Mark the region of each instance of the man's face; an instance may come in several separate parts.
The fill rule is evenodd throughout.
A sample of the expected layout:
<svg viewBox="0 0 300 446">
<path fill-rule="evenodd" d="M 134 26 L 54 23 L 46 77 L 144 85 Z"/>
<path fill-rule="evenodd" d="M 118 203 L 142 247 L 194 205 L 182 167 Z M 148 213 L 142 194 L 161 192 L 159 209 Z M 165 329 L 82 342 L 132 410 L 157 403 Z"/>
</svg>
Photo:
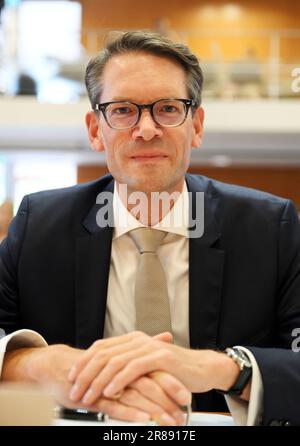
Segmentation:
<svg viewBox="0 0 300 446">
<path fill-rule="evenodd" d="M 200 146 L 202 137 L 203 109 L 199 107 L 193 118 L 190 110 L 185 122 L 178 127 L 168 128 L 160 126 L 153 121 L 149 110 L 143 110 L 139 121 L 133 128 L 126 130 L 116 130 L 109 127 L 102 114 L 98 117 L 94 112 L 89 112 L 86 117 L 90 141 L 93 148 L 98 151 L 105 151 L 109 171 L 119 184 L 127 184 L 129 192 L 136 191 L 155 192 L 181 190 L 190 159 L 191 148 Z M 103 88 L 100 103 L 120 100 L 143 104 L 151 103 L 157 100 L 167 98 L 188 98 L 186 80 L 186 74 L 181 66 L 169 59 L 145 53 L 132 53 L 114 56 L 106 64 L 102 79 Z"/>
</svg>

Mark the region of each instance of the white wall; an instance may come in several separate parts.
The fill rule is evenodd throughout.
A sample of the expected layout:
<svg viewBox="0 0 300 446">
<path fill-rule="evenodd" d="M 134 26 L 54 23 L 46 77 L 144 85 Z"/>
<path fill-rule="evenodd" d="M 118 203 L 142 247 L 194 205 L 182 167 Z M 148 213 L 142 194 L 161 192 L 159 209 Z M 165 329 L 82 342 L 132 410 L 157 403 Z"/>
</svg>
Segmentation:
<svg viewBox="0 0 300 446">
<path fill-rule="evenodd" d="M 229 156 L 235 161 L 241 160 L 254 162 L 264 160 L 271 161 L 300 163 L 300 101 L 275 101 L 271 100 L 261 101 L 248 101 L 223 102 L 213 101 L 204 103 L 205 115 L 205 134 L 203 146 L 200 151 L 194 151 L 193 161 L 209 160 L 212 156 Z M 26 97 L 0 97 L 0 151 L 11 153 L 21 150 L 44 150 L 70 154 L 80 160 L 90 162 L 99 161 L 99 154 L 95 154 L 90 150 L 84 121 L 86 112 L 90 109 L 88 100 L 84 99 L 76 103 L 59 105 L 39 103 L 34 98 Z"/>
</svg>

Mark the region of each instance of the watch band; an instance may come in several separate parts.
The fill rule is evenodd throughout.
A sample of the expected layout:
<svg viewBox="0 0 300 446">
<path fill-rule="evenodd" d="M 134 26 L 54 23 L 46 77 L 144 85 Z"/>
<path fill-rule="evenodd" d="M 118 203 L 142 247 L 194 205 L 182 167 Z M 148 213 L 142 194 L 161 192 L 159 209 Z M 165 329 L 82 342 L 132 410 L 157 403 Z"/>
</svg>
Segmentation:
<svg viewBox="0 0 300 446">
<path fill-rule="evenodd" d="M 252 375 L 252 367 L 251 363 L 249 359 L 243 351 L 237 348 L 227 348 L 224 353 L 225 353 L 239 366 L 240 372 L 238 377 L 234 385 L 230 389 L 226 391 L 219 390 L 217 391 L 221 393 L 227 395 L 241 395 L 243 391 L 250 379 Z"/>
</svg>

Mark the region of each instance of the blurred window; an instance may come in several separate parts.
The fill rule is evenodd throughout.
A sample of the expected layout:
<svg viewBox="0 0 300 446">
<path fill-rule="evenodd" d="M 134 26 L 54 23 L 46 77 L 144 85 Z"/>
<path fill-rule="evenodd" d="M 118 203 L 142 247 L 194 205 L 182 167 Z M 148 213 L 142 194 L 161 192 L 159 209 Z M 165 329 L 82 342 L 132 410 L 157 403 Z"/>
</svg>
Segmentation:
<svg viewBox="0 0 300 446">
<path fill-rule="evenodd" d="M 30 87 L 31 94 L 38 93 L 39 99 L 55 103 L 66 102 L 74 99 L 74 92 L 63 95 L 59 90 L 52 89 L 50 98 L 46 94 L 47 84 L 59 75 L 62 64 L 73 64 L 79 61 L 83 51 L 81 44 L 81 3 L 74 1 L 49 1 L 29 0 L 20 3 L 17 8 L 9 7 L 5 8 L 3 20 L 4 25 L 5 66 L 5 78 L 2 83 L 9 94 L 28 94 L 19 92 L 19 76 L 27 76 L 27 85 L 30 77 L 32 85 Z M 67 89 L 78 90 L 78 85 L 65 85 Z"/>
<path fill-rule="evenodd" d="M 53 58 L 61 60 L 70 61 L 79 58 L 80 54 L 81 5 L 77 2 L 63 1 L 56 2 L 50 1 L 26 1 L 21 4 L 19 8 L 19 49 L 20 61 L 24 69 L 27 64 L 30 68 L 32 61 L 44 58 Z"/>
<path fill-rule="evenodd" d="M 42 190 L 53 189 L 71 186 L 77 183 L 77 166 L 69 161 L 50 161 L 52 160 L 39 161 L 29 160 L 24 162 L 15 162 L 13 169 L 14 197 L 14 211 L 16 212 L 24 195 Z"/>
</svg>

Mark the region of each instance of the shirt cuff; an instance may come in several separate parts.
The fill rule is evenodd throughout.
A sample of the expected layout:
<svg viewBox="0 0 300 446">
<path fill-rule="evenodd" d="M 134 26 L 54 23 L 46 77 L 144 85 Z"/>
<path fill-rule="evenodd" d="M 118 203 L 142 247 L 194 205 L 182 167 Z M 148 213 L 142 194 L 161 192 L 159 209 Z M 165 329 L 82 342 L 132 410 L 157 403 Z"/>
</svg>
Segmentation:
<svg viewBox="0 0 300 446">
<path fill-rule="evenodd" d="M 22 329 L 14 332 L 8 335 L 1 338 L 0 341 L 0 378 L 1 380 L 2 367 L 5 353 L 9 351 L 15 350 L 20 348 L 33 347 L 43 347 L 48 345 L 45 339 L 40 335 L 36 332 L 31 330 L 26 329 Z"/>
<path fill-rule="evenodd" d="M 254 355 L 247 349 L 243 347 L 237 346 L 236 347 L 244 351 L 250 360 L 252 367 L 252 379 L 249 402 L 244 401 L 240 398 L 235 396 L 225 396 L 226 401 L 234 421 L 235 425 L 246 426 L 252 426 L 259 425 L 262 419 L 263 405 L 263 384 L 261 374 Z"/>
</svg>

